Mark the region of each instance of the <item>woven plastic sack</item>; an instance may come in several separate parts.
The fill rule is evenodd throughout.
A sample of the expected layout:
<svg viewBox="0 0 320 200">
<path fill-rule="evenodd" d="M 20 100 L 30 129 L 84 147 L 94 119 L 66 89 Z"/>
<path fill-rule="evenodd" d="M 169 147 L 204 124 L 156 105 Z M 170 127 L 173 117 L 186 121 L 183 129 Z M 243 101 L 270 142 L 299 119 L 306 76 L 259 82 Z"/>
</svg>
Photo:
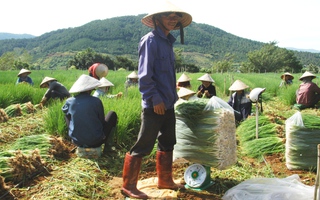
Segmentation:
<svg viewBox="0 0 320 200">
<path fill-rule="evenodd" d="M 315 129 L 305 128 L 303 120 L 301 113 L 299 111 L 286 120 L 286 150 L 285 148 L 286 165 L 289 170 L 300 170 L 298 169 L 305 170 L 316 169 L 317 165 L 317 145 L 320 144 L 319 129 Z"/>
<path fill-rule="evenodd" d="M 299 175 L 295 174 L 288 177 L 282 179 L 278 178 L 256 178 L 247 180 L 235 186 L 227 191 L 222 198 L 224 200 L 313 200 L 314 186 L 303 185 L 300 180 Z"/>
<path fill-rule="evenodd" d="M 177 142 L 174 148 L 173 155 L 174 161 L 186 160 L 190 162 L 196 163 L 220 169 L 225 169 L 236 163 L 237 159 L 236 152 L 237 147 L 236 142 L 236 128 L 235 126 L 233 109 L 224 101 L 217 97 L 212 97 L 211 99 L 206 101 L 202 99 L 191 101 L 185 101 L 176 107 L 176 132 Z"/>
</svg>

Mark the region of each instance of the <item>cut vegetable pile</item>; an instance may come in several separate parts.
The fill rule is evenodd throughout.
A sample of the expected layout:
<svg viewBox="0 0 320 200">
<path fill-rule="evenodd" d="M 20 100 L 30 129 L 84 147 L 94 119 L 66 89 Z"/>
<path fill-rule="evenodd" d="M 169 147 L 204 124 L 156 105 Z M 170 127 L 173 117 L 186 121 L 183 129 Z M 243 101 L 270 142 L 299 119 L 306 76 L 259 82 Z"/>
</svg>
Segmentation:
<svg viewBox="0 0 320 200">
<path fill-rule="evenodd" d="M 306 113 L 296 112 L 295 114 L 286 120 L 286 165 L 289 170 L 298 169 L 313 170 L 317 168 L 317 145 L 320 144 L 320 139 L 319 135 L 320 131 L 320 117 Z"/>
<path fill-rule="evenodd" d="M 237 159 L 236 152 L 237 147 L 236 142 L 236 131 L 234 115 L 231 107 L 218 97 L 214 97 L 209 100 L 201 99 L 184 102 L 176 106 L 176 127 L 177 143 L 174 149 L 174 160 L 182 158 L 188 161 L 220 169 L 224 169 L 236 163 Z"/>
</svg>

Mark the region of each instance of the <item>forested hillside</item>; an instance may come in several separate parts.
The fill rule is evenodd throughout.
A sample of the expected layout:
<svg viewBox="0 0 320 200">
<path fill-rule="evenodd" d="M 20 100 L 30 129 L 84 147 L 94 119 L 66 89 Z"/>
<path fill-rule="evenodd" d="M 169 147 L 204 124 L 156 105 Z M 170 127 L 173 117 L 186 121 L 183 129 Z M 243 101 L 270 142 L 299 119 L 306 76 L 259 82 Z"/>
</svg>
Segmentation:
<svg viewBox="0 0 320 200">
<path fill-rule="evenodd" d="M 131 59 L 137 59 L 137 48 L 140 38 L 150 30 L 150 29 L 142 24 L 140 20 L 145 14 L 136 16 L 125 16 L 102 20 L 96 20 L 79 27 L 74 28 L 62 29 L 50 32 L 34 38 L 26 39 L 14 39 L 0 40 L 0 56 L 8 52 L 14 51 L 19 48 L 27 50 L 32 57 L 32 63 L 40 66 L 44 66 L 52 68 L 66 66 L 67 61 L 77 52 L 90 48 L 99 53 L 103 53 L 112 56 L 126 56 Z M 233 55 L 233 62 L 240 63 L 246 61 L 248 52 L 260 49 L 264 43 L 242 38 L 226 32 L 213 26 L 192 22 L 192 24 L 185 29 L 185 45 L 179 44 L 179 32 L 174 30 L 173 34 L 177 37 L 176 48 L 181 48 L 183 57 L 186 63 L 190 63 L 198 65 L 202 67 L 211 67 L 213 62 L 224 59 L 226 55 Z M 314 64 L 320 67 L 320 53 L 298 52 L 294 52 L 302 65 Z"/>
<path fill-rule="evenodd" d="M 35 36 L 28 34 L 14 34 L 10 33 L 0 32 L 0 40 L 11 39 L 17 39 L 30 38 L 34 38 Z"/>
</svg>

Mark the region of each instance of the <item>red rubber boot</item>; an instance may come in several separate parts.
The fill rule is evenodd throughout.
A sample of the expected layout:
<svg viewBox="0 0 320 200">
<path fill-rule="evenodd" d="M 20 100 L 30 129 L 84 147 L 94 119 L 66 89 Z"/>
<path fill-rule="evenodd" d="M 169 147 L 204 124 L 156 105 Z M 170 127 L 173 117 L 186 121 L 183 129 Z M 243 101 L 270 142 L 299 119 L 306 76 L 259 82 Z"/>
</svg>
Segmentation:
<svg viewBox="0 0 320 200">
<path fill-rule="evenodd" d="M 146 194 L 140 191 L 136 188 L 137 183 L 141 165 L 142 159 L 141 157 L 132 156 L 128 153 L 126 153 L 123 170 L 123 185 L 121 189 L 122 194 L 123 194 L 127 196 L 138 199 L 147 199 L 148 197 Z"/>
<path fill-rule="evenodd" d="M 157 151 L 156 158 L 156 164 L 158 179 L 158 188 L 161 189 L 170 189 L 174 190 L 183 189 L 185 188 L 184 185 L 174 183 L 173 179 L 172 178 L 172 161 L 173 155 L 171 150 L 171 152 Z"/>
</svg>

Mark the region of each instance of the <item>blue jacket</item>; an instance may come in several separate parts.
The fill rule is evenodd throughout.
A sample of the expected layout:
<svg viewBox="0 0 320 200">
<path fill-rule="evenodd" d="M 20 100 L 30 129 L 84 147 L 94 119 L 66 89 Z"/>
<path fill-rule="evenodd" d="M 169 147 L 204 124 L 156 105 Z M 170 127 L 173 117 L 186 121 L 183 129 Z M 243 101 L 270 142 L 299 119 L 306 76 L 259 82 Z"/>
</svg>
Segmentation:
<svg viewBox="0 0 320 200">
<path fill-rule="evenodd" d="M 105 122 L 104 115 L 104 108 L 102 103 L 100 99 L 92 96 L 87 93 L 81 93 L 73 97 L 68 98 L 62 108 L 62 112 L 63 111 L 67 117 L 71 117 L 69 127 L 69 135 L 72 140 L 77 146 L 86 147 L 96 147 L 100 146 L 105 138 L 104 129 Z"/>
<path fill-rule="evenodd" d="M 156 29 L 142 37 L 139 44 L 139 64 L 138 68 L 139 86 L 140 93 L 142 94 L 142 108 L 153 108 L 153 106 L 158 104 L 164 102 L 166 109 L 170 109 L 174 108 L 174 104 L 178 99 L 176 88 L 176 77 L 174 65 L 175 60 L 174 56 L 173 45 L 176 39 L 170 34 L 166 37 L 162 30 L 158 27 Z"/>
</svg>

